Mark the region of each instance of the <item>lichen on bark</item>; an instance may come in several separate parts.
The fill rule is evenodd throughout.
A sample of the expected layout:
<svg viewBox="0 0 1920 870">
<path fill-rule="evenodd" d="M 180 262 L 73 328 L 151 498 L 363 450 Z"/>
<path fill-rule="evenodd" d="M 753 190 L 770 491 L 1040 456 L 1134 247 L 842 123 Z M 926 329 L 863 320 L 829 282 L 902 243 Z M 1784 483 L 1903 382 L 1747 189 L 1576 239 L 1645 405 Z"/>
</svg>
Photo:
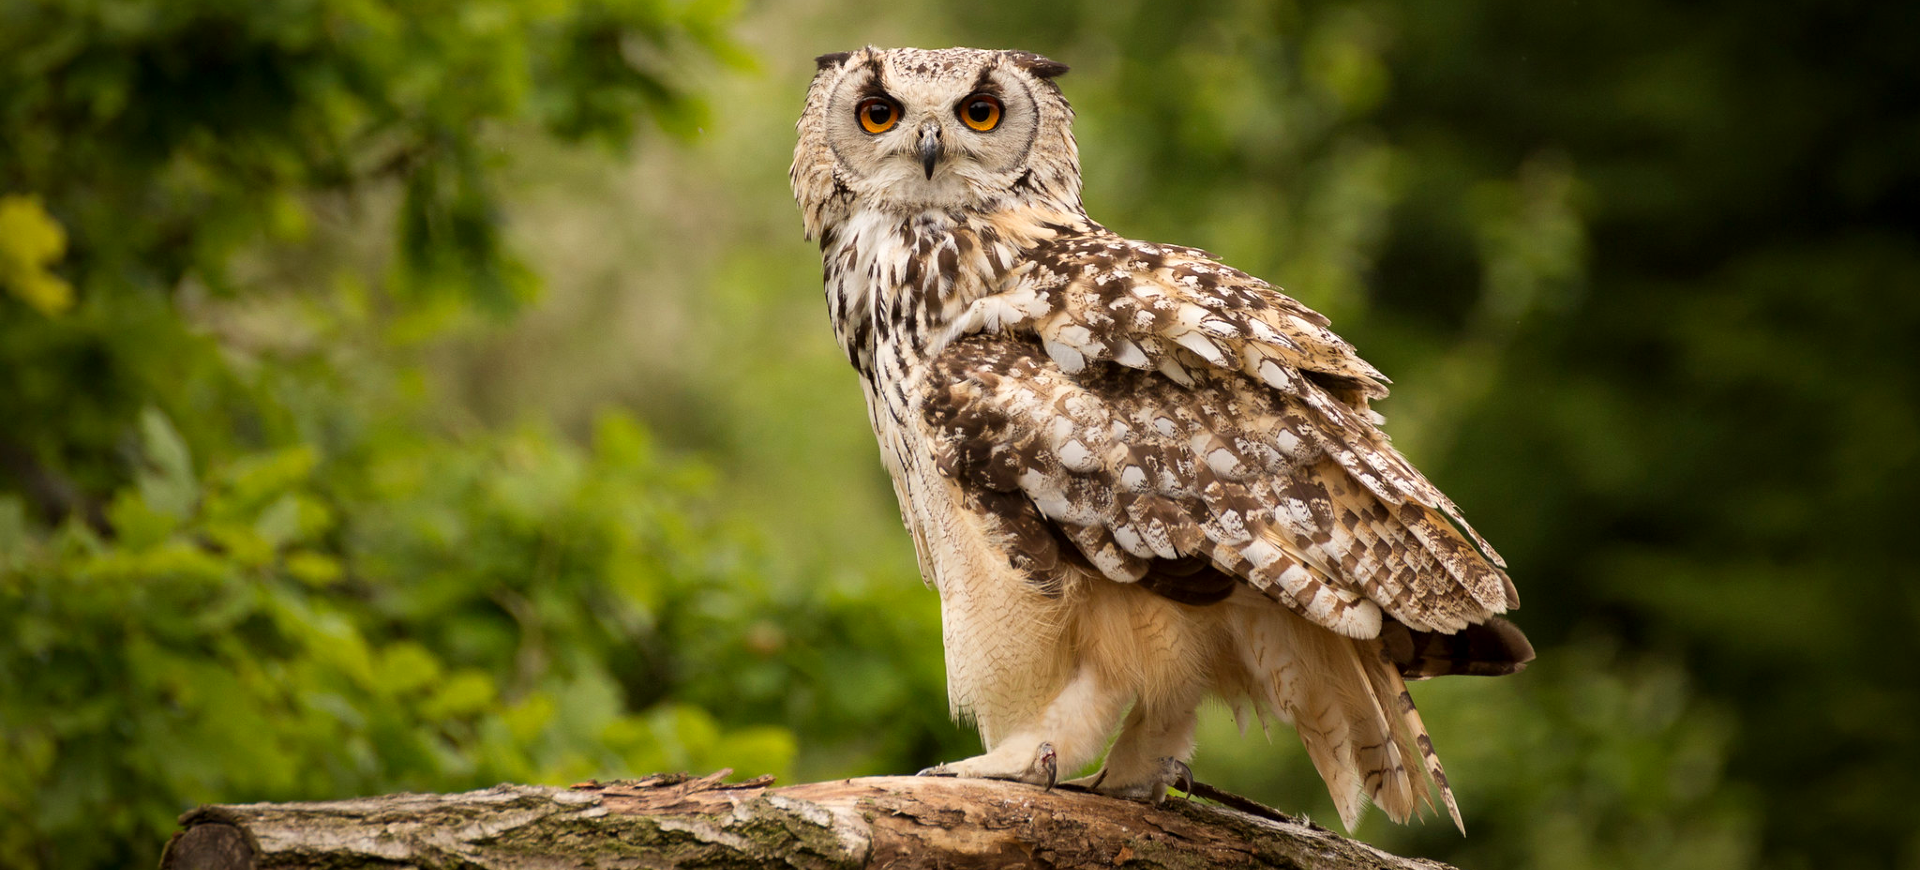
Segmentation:
<svg viewBox="0 0 1920 870">
<path fill-rule="evenodd" d="M 509 786 L 451 795 L 399 795 L 315 803 L 208 806 L 188 813 L 162 860 L 162 870 L 401 867 L 431 870 L 678 867 L 822 870 L 868 867 L 969 867 L 1130 868 L 1255 867 L 1342 870 L 1349 868 L 1445 868 L 1433 862 L 1399 858 L 1310 824 L 1279 817 L 1263 818 L 1223 807 L 1175 801 L 1157 807 L 1066 790 L 1044 790 L 1017 783 L 913 777 L 873 777 L 772 788 L 770 777 L 727 785 L 725 771 L 705 777 L 678 775 L 567 787 Z"/>
</svg>

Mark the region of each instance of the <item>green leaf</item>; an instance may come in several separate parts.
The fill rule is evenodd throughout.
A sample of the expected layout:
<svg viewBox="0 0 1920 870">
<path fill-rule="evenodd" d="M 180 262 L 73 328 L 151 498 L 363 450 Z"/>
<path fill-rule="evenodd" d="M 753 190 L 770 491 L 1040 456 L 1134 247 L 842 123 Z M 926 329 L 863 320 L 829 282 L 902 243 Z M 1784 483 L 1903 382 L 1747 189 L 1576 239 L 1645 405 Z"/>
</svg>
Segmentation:
<svg viewBox="0 0 1920 870">
<path fill-rule="evenodd" d="M 157 511 L 181 518 L 188 516 L 193 510 L 199 495 L 199 485 L 194 473 L 187 445 L 166 415 L 156 408 L 149 406 L 140 414 L 140 429 L 146 465 L 137 478 L 140 493 L 148 506 Z"/>
<path fill-rule="evenodd" d="M 326 586 L 340 581 L 345 575 L 344 569 L 338 560 L 324 554 L 307 551 L 295 551 L 286 555 L 283 563 L 287 572 L 295 578 L 310 586 Z"/>
<path fill-rule="evenodd" d="M 301 532 L 301 505 L 298 496 L 289 492 L 277 499 L 261 512 L 253 525 L 254 532 L 271 548 L 277 548 L 297 538 Z"/>
<path fill-rule="evenodd" d="M 379 686 L 386 691 L 395 694 L 409 693 L 422 688 L 438 680 L 442 671 L 439 660 L 428 650 L 416 642 L 402 641 L 389 646 L 381 652 L 376 667 L 376 679 Z"/>
<path fill-rule="evenodd" d="M 466 668 L 443 681 L 421 708 L 422 715 L 431 721 L 475 715 L 485 711 L 496 702 L 495 682 L 486 672 Z"/>
<path fill-rule="evenodd" d="M 149 500 L 129 489 L 116 494 L 106 509 L 107 520 L 119 536 L 119 544 L 129 550 L 139 550 L 155 546 L 168 539 L 181 524 L 181 518 L 175 514 L 154 509 Z"/>
<path fill-rule="evenodd" d="M 65 229 L 46 211 L 39 196 L 0 195 L 0 286 L 44 315 L 52 315 L 64 312 L 73 305 L 73 287 L 47 270 L 64 256 L 67 243 Z"/>
</svg>

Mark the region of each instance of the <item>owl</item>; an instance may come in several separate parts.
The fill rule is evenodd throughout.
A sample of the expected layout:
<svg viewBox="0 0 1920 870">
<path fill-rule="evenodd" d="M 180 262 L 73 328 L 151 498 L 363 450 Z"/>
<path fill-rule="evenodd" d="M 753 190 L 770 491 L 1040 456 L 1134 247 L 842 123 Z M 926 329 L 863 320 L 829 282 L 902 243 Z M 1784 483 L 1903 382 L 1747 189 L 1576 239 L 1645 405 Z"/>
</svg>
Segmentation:
<svg viewBox="0 0 1920 870">
<path fill-rule="evenodd" d="M 1157 801 L 1189 771 L 1198 705 L 1219 697 L 1245 726 L 1248 715 L 1291 723 L 1350 830 L 1369 800 L 1398 822 L 1442 802 L 1457 826 L 1460 812 L 1405 681 L 1452 674 L 1502 675 L 1519 671 L 1534 655 L 1523 633 L 1497 615 L 1519 605 L 1498 554 L 1467 525 L 1456 506 L 1391 446 L 1368 402 L 1386 395 L 1385 380 L 1312 309 L 1196 248 L 1123 239 L 1086 215 L 1070 106 L 1055 82 L 1068 67 L 1026 51 L 869 49 L 821 56 L 804 105 L 790 177 L 807 236 L 820 246 L 830 325 L 862 385 L 870 418 L 926 583 L 939 594 L 951 713 L 976 725 L 986 752 L 929 769 L 930 774 L 1017 780 L 1052 787 L 1059 775 L 1105 763 L 1070 784 L 1112 796 Z"/>
</svg>

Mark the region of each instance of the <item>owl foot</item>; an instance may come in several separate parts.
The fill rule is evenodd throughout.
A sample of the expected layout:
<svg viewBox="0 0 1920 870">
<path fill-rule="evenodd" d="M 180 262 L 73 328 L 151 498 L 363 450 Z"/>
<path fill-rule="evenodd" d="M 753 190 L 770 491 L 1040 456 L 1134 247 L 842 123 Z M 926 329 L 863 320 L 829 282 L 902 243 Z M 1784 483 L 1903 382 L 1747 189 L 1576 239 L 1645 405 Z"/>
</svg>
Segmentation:
<svg viewBox="0 0 1920 870">
<path fill-rule="evenodd" d="M 1009 765 L 1001 753 L 996 752 L 931 767 L 918 772 L 919 776 L 946 776 L 966 778 L 982 778 L 1025 782 L 1051 790 L 1057 782 L 1058 759 L 1052 743 L 1040 742 L 1030 759 Z"/>
<path fill-rule="evenodd" d="M 1089 791 L 1108 796 L 1151 803 L 1157 805 L 1163 802 L 1168 788 L 1178 786 L 1183 794 L 1190 794 L 1194 788 L 1191 767 L 1178 759 L 1170 756 L 1161 758 L 1148 775 L 1129 782 L 1120 782 L 1117 777 L 1109 777 L 1109 768 L 1105 767 L 1091 775 L 1060 783 L 1064 787 Z"/>
</svg>

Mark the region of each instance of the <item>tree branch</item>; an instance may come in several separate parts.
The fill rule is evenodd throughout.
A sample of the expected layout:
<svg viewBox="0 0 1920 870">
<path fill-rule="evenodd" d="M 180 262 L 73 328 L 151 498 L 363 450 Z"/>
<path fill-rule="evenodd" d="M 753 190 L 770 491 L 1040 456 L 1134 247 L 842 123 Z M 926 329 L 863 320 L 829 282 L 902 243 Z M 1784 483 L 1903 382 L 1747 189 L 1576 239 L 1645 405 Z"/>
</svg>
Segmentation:
<svg viewBox="0 0 1920 870">
<path fill-rule="evenodd" d="M 725 771 L 698 779 L 679 775 L 562 788 L 508 785 L 451 795 L 404 794 L 330 802 L 204 806 L 185 814 L 161 861 L 161 870 L 267 870 L 271 868 L 485 868 L 622 867 L 960 868 L 989 867 L 1109 868 L 1267 867 L 1318 870 L 1361 868 L 1448 869 L 1437 862 L 1396 857 L 1306 822 L 1265 818 L 1232 809 L 1172 799 L 1158 807 L 1077 792 L 993 781 L 919 777 L 873 777 L 770 788 L 771 777 L 725 785 Z"/>
</svg>

